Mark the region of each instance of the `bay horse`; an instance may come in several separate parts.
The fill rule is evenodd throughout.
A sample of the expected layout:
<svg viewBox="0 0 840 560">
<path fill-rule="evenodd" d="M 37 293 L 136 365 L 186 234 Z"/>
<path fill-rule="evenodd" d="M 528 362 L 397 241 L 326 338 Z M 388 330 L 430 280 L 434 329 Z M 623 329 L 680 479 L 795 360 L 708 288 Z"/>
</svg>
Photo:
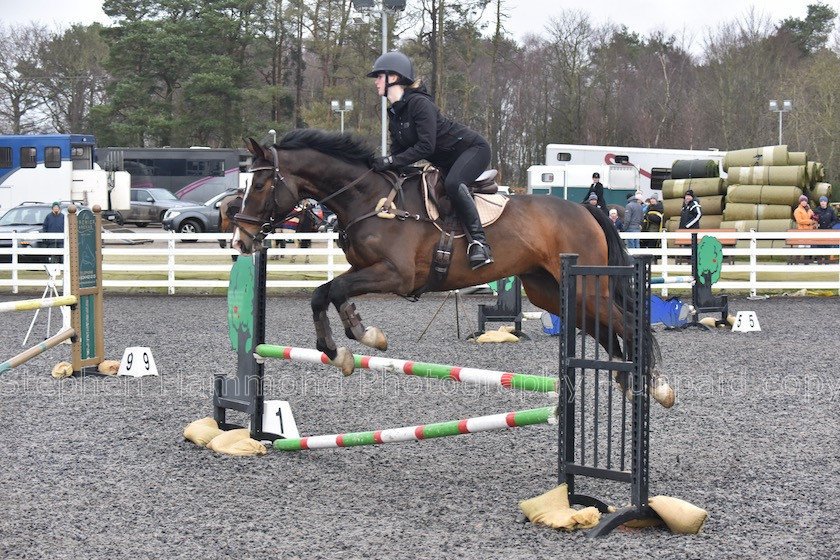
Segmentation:
<svg viewBox="0 0 840 560">
<path fill-rule="evenodd" d="M 440 232 L 427 217 L 417 178 L 407 180 L 402 189 L 403 219 L 382 219 L 376 216 L 376 205 L 391 193 L 394 183 L 387 173 L 372 172 L 369 163 L 375 152 L 353 136 L 314 129 L 295 129 L 283 137 L 279 143 L 265 148 L 252 138 L 246 144 L 253 157 L 253 178 L 245 193 L 241 213 L 235 216 L 236 226 L 232 246 L 242 254 L 250 254 L 299 201 L 308 197 L 328 206 L 336 215 L 341 244 L 351 269 L 315 289 L 311 299 L 317 346 L 347 376 L 354 371 L 353 353 L 335 344 L 326 311 L 331 303 L 339 313 L 347 337 L 379 350 L 387 350 L 387 338 L 377 326 L 365 327 L 350 298 L 367 293 L 393 293 L 407 298 L 427 285 Z M 465 238 L 454 239 L 449 271 L 435 291 L 458 289 L 518 275 L 531 304 L 559 316 L 560 253 L 578 253 L 580 265 L 628 265 L 631 259 L 611 220 L 599 209 L 544 195 L 518 195 L 511 197 L 499 219 L 485 229 L 496 262 L 472 271 L 468 265 Z M 596 337 L 595 320 L 605 327 L 597 330 L 598 342 L 607 352 L 619 353 L 618 337 L 632 345 L 632 335 L 625 338 L 621 307 L 615 303 L 609 310 L 610 290 L 608 279 L 603 277 L 597 289 L 587 286 L 587 301 L 578 301 L 578 322 L 583 319 L 589 335 Z M 649 348 L 643 349 L 651 361 L 651 395 L 667 408 L 673 404 L 674 393 L 656 367 L 658 348 L 651 332 Z M 626 389 L 626 377 L 617 381 Z"/>
</svg>

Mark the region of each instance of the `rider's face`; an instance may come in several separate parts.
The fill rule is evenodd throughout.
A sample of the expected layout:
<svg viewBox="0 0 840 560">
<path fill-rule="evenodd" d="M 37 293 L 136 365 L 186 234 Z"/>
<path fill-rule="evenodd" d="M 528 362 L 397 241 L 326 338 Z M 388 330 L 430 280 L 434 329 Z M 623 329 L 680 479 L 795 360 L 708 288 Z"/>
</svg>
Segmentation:
<svg viewBox="0 0 840 560">
<path fill-rule="evenodd" d="M 377 92 L 379 96 L 384 96 L 385 94 L 386 73 L 381 73 L 376 76 L 375 81 Z"/>
</svg>

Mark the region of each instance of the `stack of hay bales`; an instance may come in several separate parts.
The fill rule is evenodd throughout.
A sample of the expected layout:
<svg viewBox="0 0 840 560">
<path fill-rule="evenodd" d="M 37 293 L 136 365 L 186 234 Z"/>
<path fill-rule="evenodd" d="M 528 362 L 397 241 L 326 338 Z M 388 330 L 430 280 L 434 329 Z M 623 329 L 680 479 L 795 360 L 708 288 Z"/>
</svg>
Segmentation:
<svg viewBox="0 0 840 560">
<path fill-rule="evenodd" d="M 723 161 L 723 168 L 727 173 L 727 188 L 723 220 L 720 227 L 746 231 L 753 229 L 760 232 L 783 231 L 797 227 L 792 216 L 802 194 L 809 196 L 813 208 L 821 195 L 830 196 L 831 185 L 824 182 L 825 170 L 821 163 L 808 161 L 806 152 L 788 152 L 787 146 L 781 145 L 731 151 L 726 154 Z"/>
<path fill-rule="evenodd" d="M 716 229 L 721 227 L 725 202 L 726 183 L 720 176 L 720 170 L 717 161 L 713 160 L 698 159 L 696 160 L 675 160 L 672 166 L 671 178 L 663 182 L 662 193 L 666 231 L 676 231 L 679 224 L 680 214 L 686 190 L 692 190 L 702 206 L 702 214 L 700 222 L 700 229 Z"/>
</svg>

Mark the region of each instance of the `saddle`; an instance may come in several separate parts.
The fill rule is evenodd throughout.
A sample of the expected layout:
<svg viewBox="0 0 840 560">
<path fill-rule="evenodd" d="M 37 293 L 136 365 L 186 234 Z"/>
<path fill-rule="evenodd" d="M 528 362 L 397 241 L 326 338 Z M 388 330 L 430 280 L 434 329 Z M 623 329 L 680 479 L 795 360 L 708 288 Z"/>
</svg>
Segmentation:
<svg viewBox="0 0 840 560">
<path fill-rule="evenodd" d="M 426 209 L 429 217 L 441 231 L 449 230 L 456 233 L 456 238 L 463 235 L 462 227 L 454 211 L 452 202 L 445 190 L 443 173 L 436 167 L 428 165 L 422 171 L 421 183 Z M 498 193 L 498 185 L 495 180 L 499 171 L 492 169 L 484 172 L 473 182 L 467 187 L 473 197 L 483 226 L 490 225 L 498 219 L 507 203 L 508 197 Z"/>
</svg>

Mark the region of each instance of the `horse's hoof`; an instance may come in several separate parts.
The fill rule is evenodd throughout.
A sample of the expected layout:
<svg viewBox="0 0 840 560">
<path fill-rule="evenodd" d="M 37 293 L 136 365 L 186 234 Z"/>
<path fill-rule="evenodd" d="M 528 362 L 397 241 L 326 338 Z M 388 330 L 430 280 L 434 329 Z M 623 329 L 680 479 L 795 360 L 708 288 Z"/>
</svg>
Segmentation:
<svg viewBox="0 0 840 560">
<path fill-rule="evenodd" d="M 661 378 L 657 378 L 653 382 L 650 389 L 652 397 L 665 408 L 671 408 L 675 401 L 675 393 L 665 379 Z"/>
<path fill-rule="evenodd" d="M 370 326 L 365 329 L 365 333 L 360 341 L 364 345 L 383 351 L 387 350 L 387 338 L 379 328 Z"/>
<path fill-rule="evenodd" d="M 335 358 L 331 360 L 331 364 L 339 368 L 344 376 L 349 376 L 354 372 L 355 364 L 355 360 L 352 353 L 344 347 L 342 347 L 337 350 L 337 354 Z"/>
</svg>

